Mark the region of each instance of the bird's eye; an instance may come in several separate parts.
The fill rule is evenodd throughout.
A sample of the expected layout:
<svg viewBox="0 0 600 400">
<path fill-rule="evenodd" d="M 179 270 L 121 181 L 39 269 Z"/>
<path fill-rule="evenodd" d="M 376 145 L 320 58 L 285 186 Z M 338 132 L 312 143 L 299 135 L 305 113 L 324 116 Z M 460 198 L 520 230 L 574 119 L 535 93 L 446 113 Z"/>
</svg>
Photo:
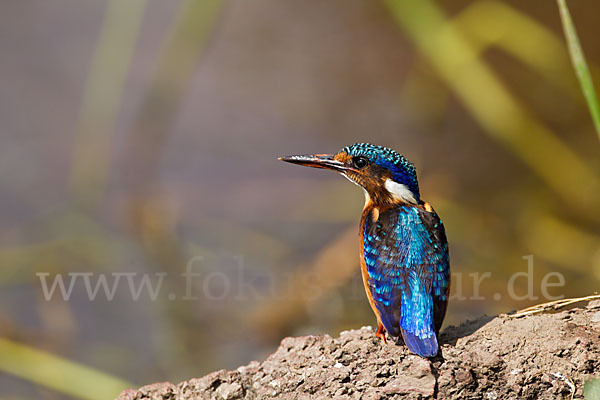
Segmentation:
<svg viewBox="0 0 600 400">
<path fill-rule="evenodd" d="M 357 156 L 352 159 L 353 164 L 357 169 L 361 169 L 367 166 L 368 164 L 368 159 L 365 157 L 361 156 Z"/>
</svg>

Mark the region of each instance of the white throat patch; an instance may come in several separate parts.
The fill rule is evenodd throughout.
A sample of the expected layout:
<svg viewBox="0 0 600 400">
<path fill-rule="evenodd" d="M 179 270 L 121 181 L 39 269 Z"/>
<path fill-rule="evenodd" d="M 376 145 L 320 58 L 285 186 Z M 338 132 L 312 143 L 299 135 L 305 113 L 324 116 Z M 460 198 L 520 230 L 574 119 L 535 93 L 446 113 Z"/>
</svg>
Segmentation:
<svg viewBox="0 0 600 400">
<path fill-rule="evenodd" d="M 417 204 L 416 200 L 413 193 L 411 191 L 406 185 L 398 183 L 388 178 L 385 182 L 385 187 L 389 192 L 396 200 L 405 202 L 413 204 Z"/>
<path fill-rule="evenodd" d="M 365 208 L 370 201 L 370 197 L 369 194 L 366 189 L 350 178 L 345 174 L 343 173 L 340 174 L 343 176 L 351 182 L 358 186 L 363 190 L 365 198 Z"/>
</svg>

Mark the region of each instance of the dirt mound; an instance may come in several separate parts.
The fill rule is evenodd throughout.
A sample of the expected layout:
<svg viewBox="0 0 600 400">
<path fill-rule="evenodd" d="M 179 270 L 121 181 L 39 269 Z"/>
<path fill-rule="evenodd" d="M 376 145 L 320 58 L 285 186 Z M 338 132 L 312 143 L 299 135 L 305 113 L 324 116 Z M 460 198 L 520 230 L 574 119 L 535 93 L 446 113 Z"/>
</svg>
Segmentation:
<svg viewBox="0 0 600 400">
<path fill-rule="evenodd" d="M 592 302 L 585 308 L 579 308 L 552 314 L 543 314 L 514 319 L 508 316 L 484 317 L 448 328 L 441 335 L 442 350 L 439 356 L 431 360 L 410 354 L 404 346 L 380 343 L 370 327 L 344 332 L 337 339 L 327 335 L 285 338 L 275 353 L 262 363 L 253 362 L 234 371 L 221 370 L 202 377 L 177 384 L 161 383 L 124 391 L 118 400 L 151 399 L 253 399 L 274 398 L 297 399 L 405 399 L 548 399 L 582 397 L 584 380 L 600 376 L 600 302 Z"/>
</svg>

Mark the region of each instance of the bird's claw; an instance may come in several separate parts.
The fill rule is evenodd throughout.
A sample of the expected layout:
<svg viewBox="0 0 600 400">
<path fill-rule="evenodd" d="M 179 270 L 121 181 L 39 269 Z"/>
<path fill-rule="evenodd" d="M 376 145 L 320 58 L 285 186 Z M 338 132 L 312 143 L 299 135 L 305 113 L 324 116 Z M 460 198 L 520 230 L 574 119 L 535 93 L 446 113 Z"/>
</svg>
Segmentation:
<svg viewBox="0 0 600 400">
<path fill-rule="evenodd" d="M 384 344 L 388 343 L 386 341 L 385 333 L 386 331 L 384 327 L 380 322 L 378 325 L 377 333 L 376 331 L 376 337 L 379 338 Z"/>
</svg>

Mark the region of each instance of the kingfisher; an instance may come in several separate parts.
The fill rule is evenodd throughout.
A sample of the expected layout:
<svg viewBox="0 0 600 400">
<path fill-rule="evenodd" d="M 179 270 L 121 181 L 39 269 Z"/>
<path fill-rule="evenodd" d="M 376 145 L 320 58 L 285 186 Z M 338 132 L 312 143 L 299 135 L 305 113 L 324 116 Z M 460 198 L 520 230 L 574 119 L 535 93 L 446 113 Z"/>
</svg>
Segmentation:
<svg viewBox="0 0 600 400">
<path fill-rule="evenodd" d="M 399 344 L 401 337 L 410 351 L 423 357 L 433 357 L 439 352 L 438 334 L 446 312 L 449 293 L 450 277 L 449 254 L 445 230 L 441 220 L 430 204 L 421 199 L 415 167 L 402 155 L 391 149 L 366 143 L 358 143 L 345 147 L 334 154 L 296 155 L 278 158 L 290 163 L 336 171 L 363 189 L 365 196 L 365 202 L 360 222 L 360 260 L 363 282 L 370 305 L 377 319 L 378 327 L 376 336 L 386 343 L 386 333 Z"/>
</svg>

